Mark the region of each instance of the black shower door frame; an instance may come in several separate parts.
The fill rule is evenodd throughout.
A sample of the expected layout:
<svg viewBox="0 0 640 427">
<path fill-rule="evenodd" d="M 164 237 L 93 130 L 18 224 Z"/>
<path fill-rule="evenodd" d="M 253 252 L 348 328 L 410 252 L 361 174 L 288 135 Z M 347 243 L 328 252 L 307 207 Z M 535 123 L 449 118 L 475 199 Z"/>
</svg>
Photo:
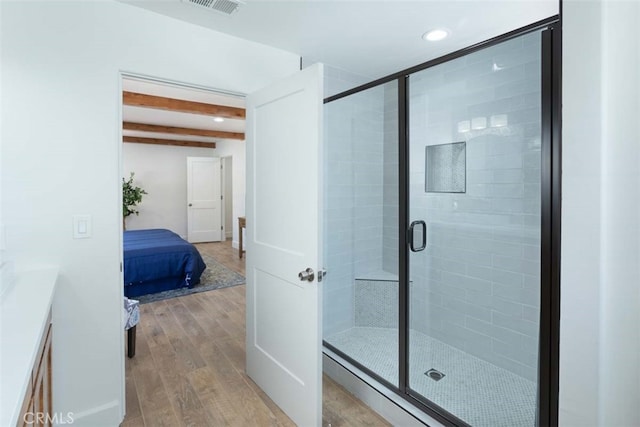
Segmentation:
<svg viewBox="0 0 640 427">
<path fill-rule="evenodd" d="M 323 345 L 373 378 L 403 399 L 421 409 L 430 416 L 446 425 L 457 426 L 467 426 L 468 424 L 434 403 L 413 392 L 409 386 L 409 361 L 408 340 L 409 316 L 409 111 L 408 79 L 411 74 L 436 66 L 529 33 L 542 30 L 541 69 L 541 252 L 540 320 L 538 362 L 538 395 L 536 420 L 538 426 L 558 426 L 560 288 L 561 148 L 561 25 L 559 17 L 555 16 L 494 38 L 357 87 L 325 99 L 325 104 L 377 86 L 396 80 L 398 90 L 399 200 L 399 386 L 394 385 L 324 340 Z"/>
</svg>

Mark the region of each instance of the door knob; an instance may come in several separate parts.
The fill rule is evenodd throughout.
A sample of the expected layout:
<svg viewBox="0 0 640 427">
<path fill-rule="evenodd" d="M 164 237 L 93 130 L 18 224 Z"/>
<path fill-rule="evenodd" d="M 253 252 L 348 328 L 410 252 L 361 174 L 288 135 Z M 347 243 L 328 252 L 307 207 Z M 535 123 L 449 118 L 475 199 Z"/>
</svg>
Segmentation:
<svg viewBox="0 0 640 427">
<path fill-rule="evenodd" d="M 313 269 L 309 268 L 305 270 L 300 272 L 298 276 L 300 281 L 306 281 L 311 282 L 313 281 L 315 277 Z"/>
<path fill-rule="evenodd" d="M 191 207 L 192 205 L 192 203 L 189 203 L 188 206 Z"/>
</svg>

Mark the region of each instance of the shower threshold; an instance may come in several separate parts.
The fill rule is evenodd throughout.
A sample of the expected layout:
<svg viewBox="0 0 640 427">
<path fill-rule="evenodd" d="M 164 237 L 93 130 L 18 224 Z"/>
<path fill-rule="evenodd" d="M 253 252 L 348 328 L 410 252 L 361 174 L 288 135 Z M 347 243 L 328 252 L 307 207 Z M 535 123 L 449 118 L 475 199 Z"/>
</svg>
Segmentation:
<svg viewBox="0 0 640 427">
<path fill-rule="evenodd" d="M 535 426 L 536 405 L 536 383 L 494 365 L 417 331 L 411 331 L 410 336 L 411 349 L 410 360 L 410 385 L 412 389 L 444 409 L 473 426 L 503 427 Z M 398 384 L 398 334 L 396 329 L 367 327 L 355 327 L 325 338 L 327 342 L 391 383 Z M 446 375 L 437 381 L 424 373 L 434 369 Z"/>
</svg>

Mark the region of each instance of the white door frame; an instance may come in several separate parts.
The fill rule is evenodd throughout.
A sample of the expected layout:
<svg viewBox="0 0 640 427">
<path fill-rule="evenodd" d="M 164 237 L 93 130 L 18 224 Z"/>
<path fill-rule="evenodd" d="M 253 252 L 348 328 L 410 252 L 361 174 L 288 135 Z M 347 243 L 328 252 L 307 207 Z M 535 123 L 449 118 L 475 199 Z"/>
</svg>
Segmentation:
<svg viewBox="0 0 640 427">
<path fill-rule="evenodd" d="M 223 240 L 229 239 L 228 233 L 231 233 L 231 237 L 232 239 L 233 227 L 233 177 L 230 178 L 231 192 L 227 191 L 227 187 L 229 183 L 228 174 L 229 169 L 233 173 L 233 156 L 225 156 L 221 157 L 222 171 L 221 182 L 222 188 L 221 192 L 223 196 L 222 203 L 222 214 L 223 236 Z M 227 209 L 229 206 L 231 210 L 231 218 L 229 218 L 227 214 Z M 230 227 L 227 227 L 227 221 L 231 219 Z"/>
</svg>

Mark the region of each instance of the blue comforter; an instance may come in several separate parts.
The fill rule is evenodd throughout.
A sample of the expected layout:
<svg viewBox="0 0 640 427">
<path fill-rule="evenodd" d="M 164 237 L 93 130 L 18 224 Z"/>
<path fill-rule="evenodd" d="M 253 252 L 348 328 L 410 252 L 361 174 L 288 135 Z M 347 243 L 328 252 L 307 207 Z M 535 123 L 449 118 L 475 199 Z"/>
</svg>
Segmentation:
<svg viewBox="0 0 640 427">
<path fill-rule="evenodd" d="M 174 287 L 192 286 L 199 283 L 200 277 L 206 266 L 197 249 L 190 243 L 185 241 L 172 231 L 164 229 L 149 229 L 124 231 L 124 274 L 125 294 L 131 294 L 133 288 L 128 291 L 127 287 L 155 282 L 162 283 L 167 280 L 174 282 Z M 166 290 L 167 286 L 162 285 L 155 291 Z"/>
</svg>

